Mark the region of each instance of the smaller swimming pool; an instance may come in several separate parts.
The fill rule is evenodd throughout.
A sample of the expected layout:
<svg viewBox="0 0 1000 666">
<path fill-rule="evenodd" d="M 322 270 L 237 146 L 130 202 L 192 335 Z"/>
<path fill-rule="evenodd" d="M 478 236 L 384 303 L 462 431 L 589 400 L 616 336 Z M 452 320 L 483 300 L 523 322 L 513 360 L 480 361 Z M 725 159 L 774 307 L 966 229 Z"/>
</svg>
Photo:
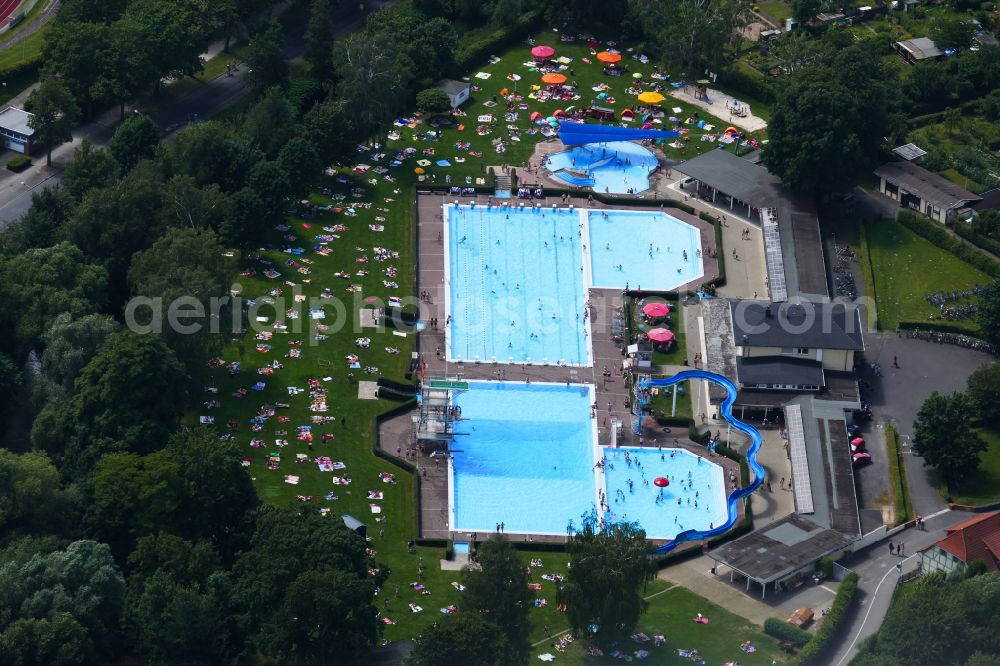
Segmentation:
<svg viewBox="0 0 1000 666">
<path fill-rule="evenodd" d="M 725 479 L 722 467 L 683 449 L 622 448 L 604 448 L 606 458 L 605 473 L 608 510 L 607 514 L 610 519 L 638 522 L 650 539 L 672 539 L 685 530 L 708 530 L 724 524 L 728 518 Z M 669 480 L 669 485 L 662 488 L 656 486 L 654 480 L 661 477 Z"/>
<path fill-rule="evenodd" d="M 649 174 L 656 169 L 658 162 L 656 156 L 646 148 L 636 143 L 625 141 L 583 144 L 549 156 L 546 166 L 554 177 L 574 186 L 588 186 L 599 192 L 616 193 L 641 192 L 649 189 Z"/>
<path fill-rule="evenodd" d="M 700 232 L 697 228 L 665 213 L 657 211 L 589 210 L 588 215 L 592 285 L 599 288 L 623 289 L 627 286 L 649 290 L 669 291 L 700 278 L 704 275 Z"/>
<path fill-rule="evenodd" d="M 453 545 L 453 552 L 456 554 L 468 554 L 470 551 L 470 546 L 469 542 L 460 542 L 456 541 Z"/>
</svg>

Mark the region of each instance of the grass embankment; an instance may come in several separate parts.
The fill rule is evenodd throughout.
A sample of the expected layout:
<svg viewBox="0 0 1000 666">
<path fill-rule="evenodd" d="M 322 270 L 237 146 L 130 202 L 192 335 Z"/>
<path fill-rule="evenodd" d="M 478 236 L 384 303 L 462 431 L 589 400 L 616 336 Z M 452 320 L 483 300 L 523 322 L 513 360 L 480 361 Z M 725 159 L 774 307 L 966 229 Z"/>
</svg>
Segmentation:
<svg viewBox="0 0 1000 666">
<path fill-rule="evenodd" d="M 666 637 L 666 645 L 655 647 L 652 640 L 642 645 L 627 639 L 617 649 L 632 656 L 640 649 L 650 652 L 646 663 L 662 665 L 690 666 L 692 659 L 678 655 L 678 650 L 697 650 L 707 664 L 737 662 L 746 666 L 785 663 L 789 657 L 778 649 L 776 641 L 765 635 L 759 627 L 680 586 L 669 587 L 657 592 L 651 586 L 648 609 L 639 622 L 636 632 L 643 632 L 651 638 L 655 633 Z M 585 641 L 577 640 L 563 653 L 556 652 L 552 640 L 536 647 L 533 656 L 549 653 L 555 654 L 557 664 L 611 664 L 619 661 L 606 653 L 604 657 L 594 657 L 587 654 Z M 748 641 L 757 649 L 752 653 L 742 652 L 740 645 Z M 693 621 L 699 612 L 710 620 L 708 624 L 698 624 Z"/>
<path fill-rule="evenodd" d="M 980 505 L 1000 500 L 1000 430 L 994 428 L 983 429 L 978 432 L 989 445 L 989 449 L 980 455 L 980 465 L 960 487 L 946 494 L 950 494 L 955 503 L 967 505 Z"/>
<path fill-rule="evenodd" d="M 901 322 L 920 322 L 939 321 L 939 307 L 927 302 L 925 295 L 930 292 L 971 290 L 976 284 L 984 285 L 992 281 L 989 276 L 894 221 L 878 220 L 863 223 L 876 289 L 880 329 L 895 330 Z M 966 328 L 976 328 L 974 319 L 956 321 Z"/>
<path fill-rule="evenodd" d="M 896 431 L 892 425 L 888 425 L 885 431 L 887 450 L 888 473 L 893 493 L 894 525 L 898 525 L 906 522 L 913 518 L 912 507 L 905 467 L 901 455 L 900 445 Z"/>
</svg>

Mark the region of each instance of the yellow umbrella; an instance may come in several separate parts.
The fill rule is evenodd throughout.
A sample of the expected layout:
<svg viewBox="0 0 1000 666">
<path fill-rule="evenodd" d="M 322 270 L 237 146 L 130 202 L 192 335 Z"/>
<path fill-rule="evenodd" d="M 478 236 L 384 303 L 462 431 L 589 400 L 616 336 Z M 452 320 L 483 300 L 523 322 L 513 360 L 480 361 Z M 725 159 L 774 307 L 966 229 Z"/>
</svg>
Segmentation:
<svg viewBox="0 0 1000 666">
<path fill-rule="evenodd" d="M 414 169 L 414 173 L 418 175 L 422 175 L 425 174 L 425 169 L 421 167 L 417 167 Z"/>
<path fill-rule="evenodd" d="M 566 82 L 567 78 L 565 75 L 557 73 L 547 73 L 540 78 L 544 83 L 552 85 L 557 84 L 562 84 Z"/>
<path fill-rule="evenodd" d="M 643 103 L 656 105 L 664 101 L 665 97 L 660 93 L 653 91 L 647 91 L 638 95 L 638 100 Z"/>
</svg>

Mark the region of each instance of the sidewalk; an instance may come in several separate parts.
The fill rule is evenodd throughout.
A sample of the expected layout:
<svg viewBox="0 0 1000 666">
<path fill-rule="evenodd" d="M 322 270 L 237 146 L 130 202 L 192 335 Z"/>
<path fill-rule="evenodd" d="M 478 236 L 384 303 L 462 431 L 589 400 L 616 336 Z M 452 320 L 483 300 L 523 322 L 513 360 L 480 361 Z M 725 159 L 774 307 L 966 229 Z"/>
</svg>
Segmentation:
<svg viewBox="0 0 1000 666">
<path fill-rule="evenodd" d="M 917 552 L 945 536 L 945 528 L 965 520 L 972 515 L 964 512 L 946 510 L 939 514 L 925 519 L 926 531 L 909 528 L 848 558 L 840 563 L 858 573 L 860 577 L 855 612 L 849 615 L 845 623 L 839 648 L 829 661 L 830 666 L 846 666 L 856 656 L 858 645 L 867 637 L 876 632 L 881 625 L 888 610 L 900 575 L 915 570 L 918 563 Z M 888 542 L 895 544 L 905 543 L 904 556 L 889 555 Z M 896 564 L 902 564 L 902 572 L 896 569 Z"/>
<path fill-rule="evenodd" d="M 750 132 L 766 129 L 768 123 L 761 118 L 753 115 L 750 106 L 745 102 L 714 89 L 708 89 L 708 100 L 693 96 L 690 85 L 686 85 L 682 88 L 671 90 L 669 94 L 673 97 L 706 110 L 717 118 L 731 125 Z M 748 115 L 741 117 L 733 115 L 729 109 L 734 106 L 734 102 L 738 102 L 738 106 L 745 108 Z M 726 128 L 719 128 L 720 133 Z"/>
</svg>

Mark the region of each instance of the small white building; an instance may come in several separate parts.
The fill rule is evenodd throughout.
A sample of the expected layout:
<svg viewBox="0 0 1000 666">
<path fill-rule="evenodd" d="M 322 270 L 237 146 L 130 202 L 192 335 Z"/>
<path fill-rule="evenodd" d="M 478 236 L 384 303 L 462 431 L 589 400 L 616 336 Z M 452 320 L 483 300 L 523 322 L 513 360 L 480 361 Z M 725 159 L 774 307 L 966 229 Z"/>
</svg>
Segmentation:
<svg viewBox="0 0 1000 666">
<path fill-rule="evenodd" d="M 448 79 L 441 81 L 437 86 L 448 95 L 452 108 L 458 108 L 469 99 L 471 90 L 471 83 Z"/>
<path fill-rule="evenodd" d="M 3 139 L 4 147 L 28 156 L 31 152 L 33 137 L 35 130 L 30 127 L 29 121 L 34 115 L 16 107 L 8 107 L 0 113 L 0 135 Z"/>
</svg>

